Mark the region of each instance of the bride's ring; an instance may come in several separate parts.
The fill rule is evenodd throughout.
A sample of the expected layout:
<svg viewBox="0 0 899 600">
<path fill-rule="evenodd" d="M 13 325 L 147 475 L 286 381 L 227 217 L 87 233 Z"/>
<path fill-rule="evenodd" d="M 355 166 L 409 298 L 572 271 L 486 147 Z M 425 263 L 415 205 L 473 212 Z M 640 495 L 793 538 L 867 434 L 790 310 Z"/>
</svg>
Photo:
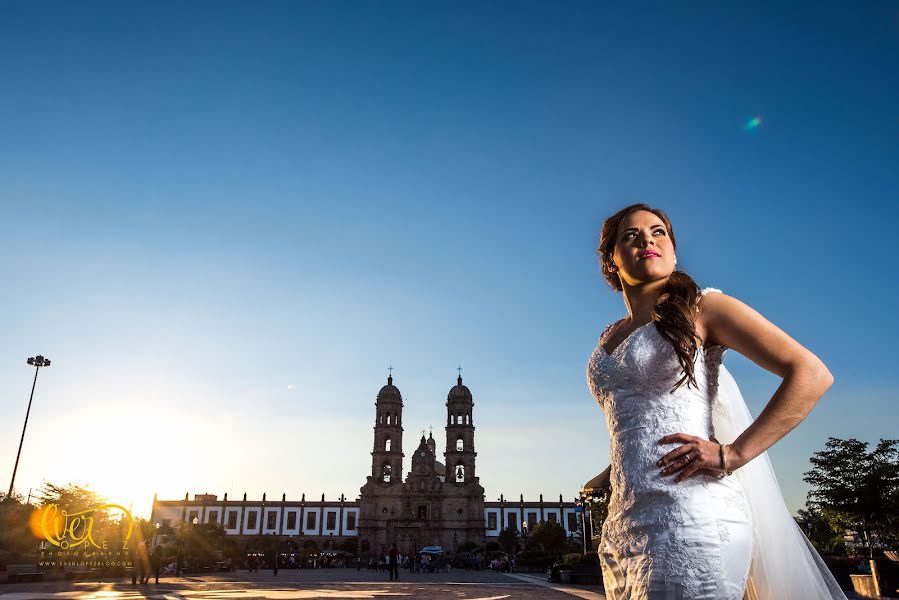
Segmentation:
<svg viewBox="0 0 899 600">
<path fill-rule="evenodd" d="M 691 453 L 687 453 L 684 458 L 685 458 L 687 463 L 689 463 L 692 459 Z"/>
</svg>

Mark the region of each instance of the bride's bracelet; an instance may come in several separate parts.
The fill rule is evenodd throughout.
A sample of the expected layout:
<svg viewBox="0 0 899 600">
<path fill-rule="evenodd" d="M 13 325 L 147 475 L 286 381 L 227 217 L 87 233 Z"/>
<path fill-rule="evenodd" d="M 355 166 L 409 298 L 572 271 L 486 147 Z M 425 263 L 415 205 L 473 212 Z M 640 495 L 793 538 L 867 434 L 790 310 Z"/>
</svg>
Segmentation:
<svg viewBox="0 0 899 600">
<path fill-rule="evenodd" d="M 725 476 L 730 476 L 733 472 L 728 470 L 726 451 L 726 448 L 730 448 L 730 444 L 720 445 L 720 450 L 721 458 L 723 469 Z"/>
</svg>

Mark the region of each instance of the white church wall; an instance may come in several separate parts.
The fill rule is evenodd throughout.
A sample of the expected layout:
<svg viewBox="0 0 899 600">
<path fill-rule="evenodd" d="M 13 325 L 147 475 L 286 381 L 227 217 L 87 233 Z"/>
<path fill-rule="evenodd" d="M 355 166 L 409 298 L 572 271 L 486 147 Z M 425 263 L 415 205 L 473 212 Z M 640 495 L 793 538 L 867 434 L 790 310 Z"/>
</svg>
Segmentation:
<svg viewBox="0 0 899 600">
<path fill-rule="evenodd" d="M 499 536 L 500 530 L 500 509 L 485 508 L 485 532 L 487 537 L 495 537 Z M 495 527 L 491 528 L 491 523 L 495 523 Z"/>
<path fill-rule="evenodd" d="M 300 520 L 301 512 L 299 508 L 286 508 L 284 512 L 284 525 L 282 530 L 284 535 L 299 535 L 301 525 Z M 290 527 L 291 521 L 291 515 L 293 520 L 293 527 Z"/>
<path fill-rule="evenodd" d="M 563 516 L 563 525 L 568 533 L 574 533 L 580 531 L 581 523 L 581 515 L 577 513 L 576 508 L 565 508 Z"/>
<path fill-rule="evenodd" d="M 350 507 L 344 509 L 343 523 L 342 526 L 344 536 L 349 536 L 353 537 L 358 536 L 359 523 L 360 519 L 360 508 L 348 508 Z M 353 530 L 349 528 L 350 515 L 354 515 L 354 525 Z"/>
<path fill-rule="evenodd" d="M 240 525 L 243 519 L 243 512 L 242 507 L 229 507 L 225 509 L 223 524 L 227 535 L 236 535 L 240 533 Z"/>
<path fill-rule="evenodd" d="M 302 526 L 304 535 L 317 535 L 319 531 L 319 526 L 321 515 L 321 509 L 314 507 L 306 507 Z M 310 514 L 314 515 L 312 523 L 310 523 Z"/>
<path fill-rule="evenodd" d="M 338 526 L 339 518 L 339 508 L 325 508 L 323 512 L 322 534 L 323 536 L 338 535 L 339 530 Z"/>
<path fill-rule="evenodd" d="M 156 506 L 152 515 L 152 520 L 155 527 L 155 523 L 159 523 L 161 527 L 173 527 L 182 520 L 183 506 Z"/>
<path fill-rule="evenodd" d="M 551 521 L 553 520 L 557 523 L 564 526 L 562 522 L 561 514 L 559 508 L 548 508 L 544 510 L 544 521 Z"/>
<path fill-rule="evenodd" d="M 281 512 L 280 508 L 265 508 L 262 524 L 263 530 L 263 534 L 273 534 L 277 535 L 279 533 L 280 521 L 280 516 Z"/>
<path fill-rule="evenodd" d="M 261 508 L 257 507 L 247 507 L 244 512 L 243 519 L 243 534 L 259 534 L 262 526 L 262 521 Z"/>
</svg>

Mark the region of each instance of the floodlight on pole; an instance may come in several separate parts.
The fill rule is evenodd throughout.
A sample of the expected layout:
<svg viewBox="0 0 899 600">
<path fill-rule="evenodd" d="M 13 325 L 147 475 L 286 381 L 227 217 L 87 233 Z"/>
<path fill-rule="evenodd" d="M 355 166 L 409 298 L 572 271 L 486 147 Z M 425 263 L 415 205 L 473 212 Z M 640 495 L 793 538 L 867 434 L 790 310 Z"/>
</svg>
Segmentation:
<svg viewBox="0 0 899 600">
<path fill-rule="evenodd" d="M 22 433 L 9 489 L 7 497 L 11 499 L 13 494 L 14 482 L 22 448 L 26 429 L 29 416 L 38 373 L 40 368 L 50 366 L 51 361 L 40 355 L 35 356 L 27 359 L 27 364 L 35 367 L 35 374 L 33 384 L 29 401 Z"/>
</svg>

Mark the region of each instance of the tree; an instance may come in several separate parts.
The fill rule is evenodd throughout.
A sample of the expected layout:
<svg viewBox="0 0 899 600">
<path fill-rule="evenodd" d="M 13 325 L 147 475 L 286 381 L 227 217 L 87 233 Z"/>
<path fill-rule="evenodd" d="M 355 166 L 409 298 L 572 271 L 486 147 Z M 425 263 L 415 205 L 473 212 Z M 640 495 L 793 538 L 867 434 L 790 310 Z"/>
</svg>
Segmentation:
<svg viewBox="0 0 899 600">
<path fill-rule="evenodd" d="M 34 562 L 37 555 L 38 539 L 33 535 L 29 526 L 29 519 L 34 507 L 24 502 L 22 496 L 15 493 L 11 496 L 0 492 L 0 565 L 29 562 Z"/>
<path fill-rule="evenodd" d="M 40 510 L 53 511 L 51 507 L 55 505 L 57 511 L 46 513 L 37 518 L 50 517 L 47 523 L 55 523 L 57 533 L 64 534 L 67 521 L 78 526 L 64 535 L 78 537 L 90 530 L 90 540 L 99 546 L 86 545 L 81 549 L 49 549 L 50 554 L 56 552 L 58 559 L 71 552 L 99 551 L 101 547 L 116 549 L 124 548 L 126 539 L 132 550 L 145 539 L 141 525 L 136 520 L 127 518 L 121 510 L 113 508 L 99 510 L 109 502 L 87 486 L 74 483 L 58 485 L 45 481 L 36 496 Z M 80 512 L 82 517 L 90 517 L 78 519 Z"/>
<path fill-rule="evenodd" d="M 591 496 L 586 499 L 584 510 L 586 510 L 590 521 L 590 528 L 594 536 L 598 536 L 602 529 L 604 522 L 608 515 L 608 506 L 611 499 L 611 489 L 607 489 L 601 494 Z"/>
<path fill-rule="evenodd" d="M 214 522 L 193 524 L 185 522 L 179 522 L 176 527 L 176 547 L 181 550 L 191 566 L 212 565 L 218 558 L 222 548 L 222 541 L 225 535 L 224 527 Z"/>
<path fill-rule="evenodd" d="M 498 537 L 498 542 L 505 552 L 510 553 L 514 551 L 518 542 L 518 535 L 517 530 L 505 528 L 501 531 Z"/>
<path fill-rule="evenodd" d="M 119 509 L 95 510 L 106 504 L 106 500 L 88 487 L 72 483 L 62 486 L 45 481 L 35 497 L 35 506 L 23 502 L 21 496 L 6 497 L 0 494 L 0 564 L 35 562 L 39 554 L 43 560 L 49 560 L 50 556 L 70 552 L 98 551 L 103 547 L 119 549 L 130 532 L 132 543 L 144 539 L 143 532 L 148 530 L 149 524 L 127 519 Z M 59 547 L 47 546 L 39 552 L 38 547 L 39 541 L 44 541 L 41 526 L 45 517 L 50 531 L 55 531 L 57 536 L 76 537 L 89 532 L 89 540 L 99 546 L 87 546 L 66 550 Z M 66 518 L 78 517 L 69 521 L 71 527 L 76 528 L 65 530 Z M 83 512 L 89 519 L 80 518 L 78 514 Z M 55 512 L 50 506 L 56 505 Z"/>
<path fill-rule="evenodd" d="M 563 552 L 566 546 L 567 535 L 564 529 L 559 523 L 552 521 L 545 521 L 538 524 L 531 529 L 529 537 L 529 543 L 538 545 L 542 550 L 545 555 L 550 555 L 554 556 Z"/>
<path fill-rule="evenodd" d="M 899 469 L 899 440 L 881 439 L 873 452 L 867 452 L 868 443 L 851 438 L 847 440 L 830 437 L 826 444 L 826 450 L 814 454 L 811 458 L 813 469 L 804 474 L 803 480 L 815 487 L 808 494 L 807 504 L 809 508 L 828 520 L 834 528 L 850 528 L 859 532 L 871 558 L 876 539 L 880 545 L 899 543 Z"/>
<path fill-rule="evenodd" d="M 797 523 L 805 534 L 816 548 L 820 554 L 836 554 L 843 553 L 845 549 L 843 537 L 843 530 L 834 526 L 834 519 L 827 516 L 822 509 L 810 507 L 798 511 Z"/>
<path fill-rule="evenodd" d="M 64 486 L 59 486 L 45 481 L 38 492 L 37 498 L 39 506 L 46 506 L 54 504 L 66 510 L 71 514 L 77 512 L 98 507 L 106 503 L 106 499 L 87 487 L 78 484 L 70 483 Z"/>
</svg>

